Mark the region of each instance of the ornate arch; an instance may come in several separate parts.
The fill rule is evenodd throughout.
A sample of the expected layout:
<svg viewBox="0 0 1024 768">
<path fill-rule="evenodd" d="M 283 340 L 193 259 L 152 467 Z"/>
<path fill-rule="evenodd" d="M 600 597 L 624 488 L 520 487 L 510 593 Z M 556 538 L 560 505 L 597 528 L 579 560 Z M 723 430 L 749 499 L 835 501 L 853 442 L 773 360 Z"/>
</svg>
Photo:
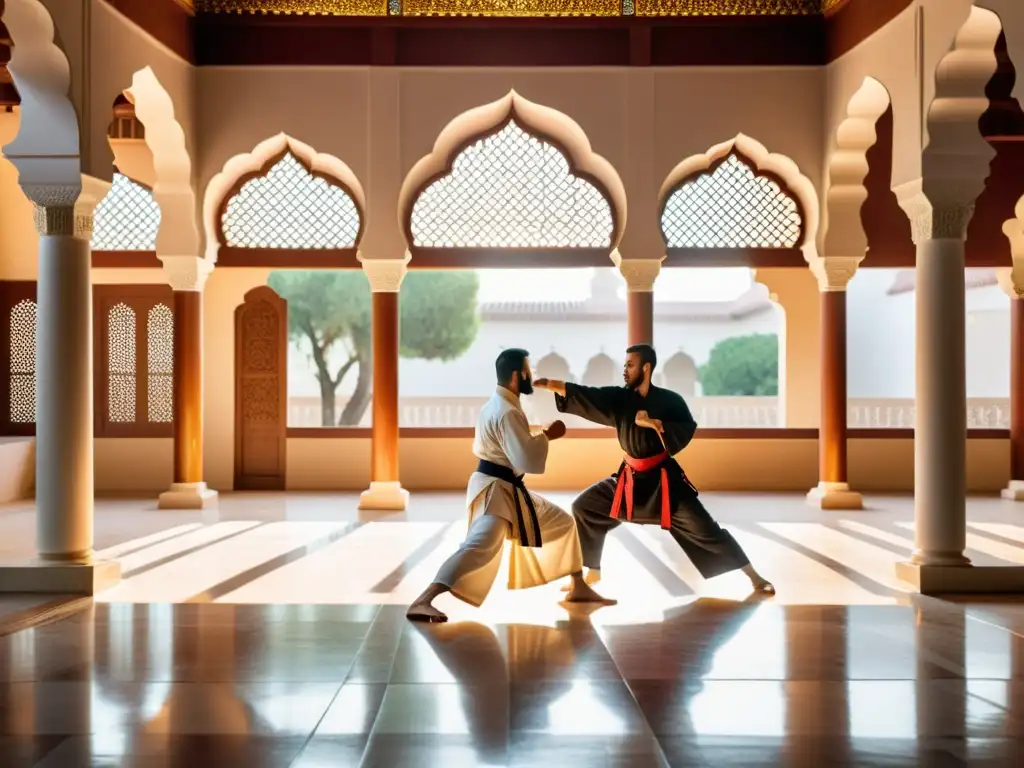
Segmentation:
<svg viewBox="0 0 1024 768">
<path fill-rule="evenodd" d="M 173 101 L 150 67 L 146 67 L 134 73 L 131 86 L 124 94 L 134 103 L 136 116 L 145 128 L 144 140 L 152 155 L 155 177 L 152 194 L 160 210 L 160 222 L 154 249 L 159 256 L 194 256 L 200 253 L 200 235 L 195 216 L 196 197 L 192 184 L 192 163 L 186 144 L 184 131 L 176 118 Z"/>
<path fill-rule="evenodd" d="M 814 186 L 791 159 L 783 155 L 770 153 L 757 141 L 740 133 L 733 139 L 683 161 L 668 175 L 660 191 L 660 219 L 668 253 L 664 266 L 804 266 L 817 256 L 816 243 L 820 216 L 818 199 Z M 749 197 L 759 198 L 758 205 L 771 207 L 772 218 L 765 217 L 738 237 L 723 237 L 723 233 L 710 230 L 704 241 L 691 235 L 681 240 L 685 245 L 673 246 L 670 232 L 666 232 L 666 217 L 673 216 L 671 207 L 691 196 L 705 209 L 713 209 L 717 202 L 712 195 L 720 194 L 722 182 Z"/>
<path fill-rule="evenodd" d="M 28 198 L 37 205 L 73 205 L 79 196 L 82 186 L 79 127 L 76 112 L 68 95 L 70 86 L 70 65 L 61 48 L 56 44 L 54 21 L 40 0 L 6 0 L 3 19 L 14 43 L 8 68 L 21 99 L 21 116 L 19 134 L 4 150 L 4 155 L 19 170 L 19 183 Z"/>
<path fill-rule="evenodd" d="M 940 61 L 935 72 L 935 94 L 926 114 L 927 141 L 922 154 L 922 178 L 901 185 L 897 190 L 901 205 L 910 218 L 915 241 L 939 237 L 965 237 L 971 211 L 984 187 L 995 151 L 980 133 L 979 120 L 990 105 L 986 90 L 998 68 L 996 45 L 1003 30 L 999 18 L 993 11 L 972 6 L 968 17 L 957 33 L 950 50 Z"/>
<path fill-rule="evenodd" d="M 607 266 L 610 255 L 621 240 L 626 221 L 626 195 L 620 178 L 608 161 L 594 153 L 582 128 L 561 112 L 533 103 L 512 91 L 503 98 L 464 113 L 449 123 L 437 138 L 432 152 L 417 162 L 406 177 L 399 195 L 400 220 L 413 265 L 421 267 L 524 266 Z M 570 226 L 545 236 L 508 224 L 500 237 L 487 237 L 467 221 L 475 218 L 472 175 L 475 164 L 515 150 L 532 152 L 543 163 L 553 163 L 558 182 L 556 196 L 548 200 L 530 201 L 532 206 L 556 205 L 571 209 L 581 201 L 593 215 L 582 220 L 597 221 L 596 227 L 579 228 L 579 218 Z M 415 220 L 418 206 L 435 205 L 446 195 L 462 218 L 462 232 L 448 232 L 442 237 L 422 237 Z M 501 195 L 493 202 L 500 215 Z"/>
<path fill-rule="evenodd" d="M 551 351 L 539 359 L 534 367 L 533 374 L 535 378 L 546 378 L 557 379 L 565 381 L 574 381 L 568 361 L 555 351 Z"/>
<path fill-rule="evenodd" d="M 868 196 L 868 191 L 864 183 L 869 171 L 868 153 L 878 140 L 877 124 L 891 106 L 890 93 L 880 81 L 867 76 L 847 104 L 846 115 L 836 131 L 834 148 L 828 160 L 826 171 L 826 201 L 823 257 L 857 258 L 858 265 L 868 248 L 868 240 L 862 220 L 862 208 Z"/>
<path fill-rule="evenodd" d="M 334 156 L 317 152 L 311 147 L 282 133 L 261 143 L 250 153 L 233 156 L 207 186 L 203 207 L 206 238 L 206 258 L 223 266 L 247 266 L 297 268 L 359 268 L 358 246 L 364 232 L 365 195 L 355 175 L 347 165 Z M 246 211 L 241 208 L 232 211 L 231 205 L 267 205 L 275 202 L 275 195 L 289 205 L 296 190 L 306 196 L 315 196 L 314 203 L 320 207 L 342 211 L 335 221 L 338 229 L 326 239 L 315 232 L 322 222 L 311 217 L 306 221 L 289 219 L 287 210 L 275 220 L 255 221 L 245 237 L 233 237 L 232 226 L 240 233 L 247 228 L 244 222 Z"/>
</svg>

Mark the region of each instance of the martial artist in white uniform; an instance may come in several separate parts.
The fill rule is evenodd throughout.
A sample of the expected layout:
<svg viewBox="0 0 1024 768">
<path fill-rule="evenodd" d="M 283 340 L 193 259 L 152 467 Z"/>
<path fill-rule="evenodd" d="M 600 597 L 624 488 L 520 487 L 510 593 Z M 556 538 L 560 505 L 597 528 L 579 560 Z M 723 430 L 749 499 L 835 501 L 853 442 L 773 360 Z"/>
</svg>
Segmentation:
<svg viewBox="0 0 1024 768">
<path fill-rule="evenodd" d="M 527 490 L 522 480 L 524 474 L 543 474 L 550 441 L 565 435 L 565 425 L 556 421 L 539 434 L 533 435 L 518 397 L 533 392 L 528 353 L 521 349 L 503 350 L 496 362 L 498 389 L 482 409 L 475 431 L 474 452 L 480 463 L 468 482 L 467 497 L 469 531 L 459 550 L 442 565 L 433 583 L 410 607 L 406 616 L 416 621 L 443 622 L 448 618 L 431 603 L 445 591 L 478 608 L 484 601 L 498 572 L 506 538 L 512 540 L 508 588 L 523 589 L 544 584 L 571 575 L 573 580 L 566 601 L 614 603 L 599 596 L 583 579 L 580 543 L 572 515 Z"/>
</svg>

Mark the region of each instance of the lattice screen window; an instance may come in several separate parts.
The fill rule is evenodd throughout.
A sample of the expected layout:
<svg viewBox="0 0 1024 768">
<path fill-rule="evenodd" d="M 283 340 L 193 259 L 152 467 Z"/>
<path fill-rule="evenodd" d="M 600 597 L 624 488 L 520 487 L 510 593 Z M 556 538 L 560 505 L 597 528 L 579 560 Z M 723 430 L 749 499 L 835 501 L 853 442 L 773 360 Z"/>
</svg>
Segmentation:
<svg viewBox="0 0 1024 768">
<path fill-rule="evenodd" d="M 34 424 L 36 419 L 36 375 L 37 306 L 35 301 L 28 299 L 19 302 L 11 309 L 9 318 L 10 348 L 10 372 L 9 411 L 10 424 Z"/>
<path fill-rule="evenodd" d="M 110 190 L 97 206 L 94 215 L 92 251 L 155 251 L 157 236 L 161 219 L 161 211 L 149 190 L 121 174 L 115 173 Z"/>
<path fill-rule="evenodd" d="M 758 175 L 735 155 L 730 155 L 714 172 L 687 181 L 670 195 L 663 212 L 661 224 L 668 248 L 791 248 L 799 244 L 802 232 L 802 222 L 797 203 L 772 180 Z"/>
<path fill-rule="evenodd" d="M 147 338 L 148 376 L 147 389 L 148 421 L 155 423 L 171 423 L 173 419 L 173 375 L 174 321 L 172 309 L 161 303 L 149 310 L 147 322 Z"/>
<path fill-rule="evenodd" d="M 612 213 L 606 198 L 590 182 L 572 175 L 566 159 L 557 148 L 530 135 L 511 122 L 499 132 L 476 142 L 465 150 L 455 159 L 451 173 L 435 181 L 422 192 L 411 211 L 411 227 L 414 244 L 422 247 L 567 248 L 609 247 L 613 231 Z"/>
<path fill-rule="evenodd" d="M 228 202 L 222 217 L 222 226 L 225 246 L 266 249 L 338 249 L 355 247 L 360 229 L 360 214 L 354 201 L 345 190 L 310 172 L 291 153 L 286 153 L 265 175 L 248 180 Z"/>
<path fill-rule="evenodd" d="M 136 422 L 136 395 L 137 391 L 136 362 L 136 315 L 133 309 L 121 302 L 110 308 L 107 319 L 108 346 L 107 351 L 107 369 L 108 387 L 107 418 L 109 422 L 116 424 L 131 424 Z"/>
</svg>

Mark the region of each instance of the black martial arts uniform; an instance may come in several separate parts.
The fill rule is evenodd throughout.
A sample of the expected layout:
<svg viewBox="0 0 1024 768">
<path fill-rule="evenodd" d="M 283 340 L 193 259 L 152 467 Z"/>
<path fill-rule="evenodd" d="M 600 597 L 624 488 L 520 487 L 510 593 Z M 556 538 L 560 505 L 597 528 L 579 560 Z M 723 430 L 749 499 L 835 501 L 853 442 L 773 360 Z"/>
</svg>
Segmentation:
<svg viewBox="0 0 1024 768">
<path fill-rule="evenodd" d="M 598 424 L 615 428 L 625 457 L 617 472 L 591 486 L 573 502 L 572 509 L 577 525 L 585 567 L 599 569 L 606 534 L 623 521 L 645 524 L 659 524 L 669 531 L 705 579 L 744 567 L 750 562 L 734 537 L 712 518 L 699 500 L 697 491 L 673 456 L 690 444 L 697 426 L 685 401 L 678 394 L 652 385 L 646 397 L 628 387 L 589 387 L 566 382 L 566 396 L 555 395 L 559 412 L 578 416 Z M 634 422 L 639 411 L 647 411 L 649 418 L 662 421 L 664 445 L 654 429 L 639 426 Z"/>
</svg>

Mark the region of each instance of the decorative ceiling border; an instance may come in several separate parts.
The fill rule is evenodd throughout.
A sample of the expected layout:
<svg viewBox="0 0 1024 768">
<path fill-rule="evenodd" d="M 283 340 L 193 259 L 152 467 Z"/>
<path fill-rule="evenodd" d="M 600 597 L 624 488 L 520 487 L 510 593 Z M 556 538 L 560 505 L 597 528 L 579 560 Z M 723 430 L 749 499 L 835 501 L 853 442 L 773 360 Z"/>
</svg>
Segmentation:
<svg viewBox="0 0 1024 768">
<path fill-rule="evenodd" d="M 813 16 L 832 11 L 847 0 L 178 0 L 194 5 L 196 12 L 202 14 L 225 14 L 331 16 L 364 17 L 368 16 L 548 18 L 555 17 L 608 17 L 631 16 L 652 18 L 678 17 L 757 16 Z"/>
</svg>

